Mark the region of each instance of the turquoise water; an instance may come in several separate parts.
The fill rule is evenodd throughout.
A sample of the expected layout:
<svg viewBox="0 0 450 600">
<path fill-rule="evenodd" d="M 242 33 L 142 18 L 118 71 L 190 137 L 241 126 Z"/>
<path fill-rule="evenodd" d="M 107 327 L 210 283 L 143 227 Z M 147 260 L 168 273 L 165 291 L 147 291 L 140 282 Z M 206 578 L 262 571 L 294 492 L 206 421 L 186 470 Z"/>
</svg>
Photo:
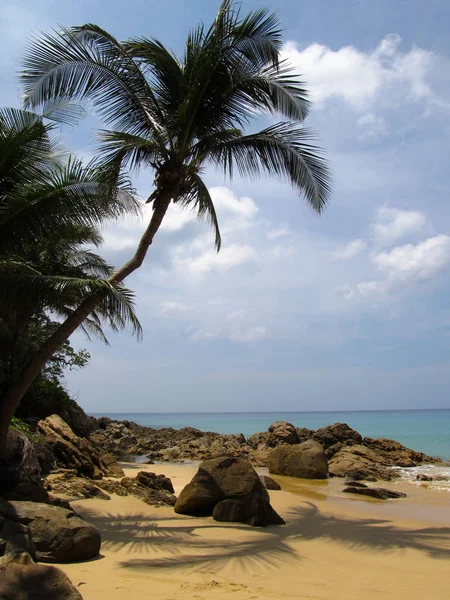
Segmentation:
<svg viewBox="0 0 450 600">
<path fill-rule="evenodd" d="M 222 433 L 242 433 L 247 436 L 260 431 L 265 431 L 272 422 L 280 420 L 291 422 L 296 426 L 315 429 L 338 422 L 345 422 L 364 436 L 392 438 L 406 446 L 433 456 L 450 459 L 450 408 L 440 410 L 375 411 L 308 412 L 223 413 L 111 413 L 105 416 L 119 420 L 130 420 L 142 425 L 156 428 L 171 427 L 177 429 L 188 426 L 194 427 L 204 431 L 210 431 Z"/>
</svg>

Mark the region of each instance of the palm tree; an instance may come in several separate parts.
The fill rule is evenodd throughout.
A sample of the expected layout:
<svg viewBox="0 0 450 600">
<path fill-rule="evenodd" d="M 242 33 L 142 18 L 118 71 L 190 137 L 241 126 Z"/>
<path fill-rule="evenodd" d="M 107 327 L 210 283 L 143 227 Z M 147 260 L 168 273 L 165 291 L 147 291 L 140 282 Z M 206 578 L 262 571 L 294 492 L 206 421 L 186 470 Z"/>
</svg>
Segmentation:
<svg viewBox="0 0 450 600">
<path fill-rule="evenodd" d="M 122 168 L 150 168 L 154 174 L 154 188 L 147 200 L 153 207 L 152 216 L 133 256 L 108 279 L 111 284 L 121 282 L 141 265 L 171 203 L 194 209 L 200 218 L 207 217 L 215 231 L 215 248 L 220 249 L 221 239 L 215 208 L 202 176 L 207 165 L 216 165 L 231 177 L 236 168 L 241 175 L 255 178 L 264 173 L 284 178 L 302 195 L 313 209 L 319 213 L 323 210 L 330 194 L 330 179 L 326 161 L 313 141 L 315 135 L 302 125 L 309 108 L 306 90 L 285 61 L 280 59 L 282 41 L 278 17 L 265 10 L 257 10 L 242 16 L 233 0 L 224 0 L 213 23 L 209 28 L 199 25 L 188 37 L 183 57 L 178 57 L 155 39 L 139 38 L 122 43 L 96 25 L 90 24 L 44 35 L 30 44 L 21 77 L 27 108 L 38 109 L 49 102 L 88 101 L 109 129 L 100 131 L 100 152 L 106 169 L 118 174 Z M 28 365 L 28 370 L 10 391 L 8 402 L 17 403 L 43 362 L 83 321 L 97 305 L 100 295 L 94 294 L 81 303 Z M 283 120 L 256 133 L 244 133 L 244 129 L 258 113 L 281 116 Z"/>
<path fill-rule="evenodd" d="M 92 162 L 86 166 L 72 157 L 65 164 L 60 161 L 58 140 L 51 135 L 55 124 L 46 123 L 42 117 L 30 112 L 7 108 L 0 110 L 0 334 L 3 353 L 10 344 L 11 354 L 6 368 L 2 366 L 0 376 L 0 447 L 5 438 L 9 423 L 17 407 L 7 401 L 9 391 L 22 376 L 28 365 L 21 362 L 18 344 L 31 319 L 47 310 L 66 318 L 87 298 L 97 293 L 99 300 L 94 311 L 80 326 L 87 332 L 94 333 L 105 339 L 101 326 L 104 320 L 116 330 L 130 324 L 134 332 L 140 335 L 140 325 L 134 313 L 133 294 L 121 284 L 107 281 L 113 270 L 97 255 L 88 249 L 87 244 L 98 246 L 102 240 L 95 226 L 110 218 L 116 218 L 128 211 L 138 211 L 138 205 L 126 181 Z"/>
</svg>

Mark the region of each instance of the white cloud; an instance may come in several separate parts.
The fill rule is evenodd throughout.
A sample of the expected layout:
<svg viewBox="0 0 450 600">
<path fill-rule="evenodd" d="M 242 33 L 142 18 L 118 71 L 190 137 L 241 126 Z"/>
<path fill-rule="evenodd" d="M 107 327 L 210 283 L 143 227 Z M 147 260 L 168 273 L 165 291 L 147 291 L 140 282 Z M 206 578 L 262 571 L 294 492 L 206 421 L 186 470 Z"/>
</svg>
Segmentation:
<svg viewBox="0 0 450 600">
<path fill-rule="evenodd" d="M 241 264 L 247 261 L 257 259 L 257 254 L 255 249 L 247 245 L 232 244 L 224 248 L 218 253 L 213 250 L 209 250 L 198 256 L 192 259 L 176 259 L 176 263 L 182 272 L 186 270 L 193 274 L 201 275 L 213 270 L 225 271 L 233 267 Z"/>
<path fill-rule="evenodd" d="M 365 250 L 367 246 L 367 242 L 362 239 L 356 239 L 337 247 L 332 253 L 331 251 L 331 257 L 335 260 L 347 260 L 351 259 L 355 257 Z"/>
<path fill-rule="evenodd" d="M 265 327 L 255 327 L 250 329 L 242 331 L 236 331 L 232 333 L 230 339 L 234 341 L 241 342 L 254 342 L 263 340 L 266 336 L 266 331 Z"/>
<path fill-rule="evenodd" d="M 383 137 L 387 135 L 388 131 L 385 119 L 372 113 L 367 113 L 358 118 L 357 124 L 361 131 L 360 139 L 378 139 Z"/>
<path fill-rule="evenodd" d="M 404 237 L 418 232 L 423 229 L 426 224 L 426 217 L 422 212 L 401 210 L 384 205 L 377 210 L 375 217 L 375 222 L 371 226 L 376 245 L 389 245 Z"/>
<path fill-rule="evenodd" d="M 321 107 L 328 99 L 341 98 L 358 110 L 363 110 L 382 91 L 391 90 L 395 87 L 404 91 L 401 99 L 404 103 L 405 98 L 410 101 L 426 100 L 430 103 L 442 104 L 428 81 L 428 76 L 436 61 L 436 56 L 430 51 L 416 47 L 405 53 L 400 52 L 401 37 L 396 34 L 390 34 L 383 39 L 373 51 L 363 52 L 353 46 L 348 46 L 335 50 L 322 44 L 314 43 L 302 50 L 292 41 L 285 43 L 283 50 L 284 57 L 289 58 L 297 72 L 304 76 L 311 93 L 311 98 Z M 384 94 L 383 101 L 390 102 L 395 100 L 393 94 Z"/>
<path fill-rule="evenodd" d="M 283 226 L 283 227 L 278 228 L 269 230 L 267 234 L 267 239 L 272 240 L 279 239 L 280 237 L 284 237 L 289 235 L 289 230 L 288 228 Z"/>
<path fill-rule="evenodd" d="M 388 252 L 381 252 L 373 257 L 374 264 L 385 274 L 391 282 L 409 283 L 427 280 L 435 276 L 450 265 L 450 236 L 441 234 L 430 238 L 416 245 L 410 244 L 397 247 Z"/>
</svg>

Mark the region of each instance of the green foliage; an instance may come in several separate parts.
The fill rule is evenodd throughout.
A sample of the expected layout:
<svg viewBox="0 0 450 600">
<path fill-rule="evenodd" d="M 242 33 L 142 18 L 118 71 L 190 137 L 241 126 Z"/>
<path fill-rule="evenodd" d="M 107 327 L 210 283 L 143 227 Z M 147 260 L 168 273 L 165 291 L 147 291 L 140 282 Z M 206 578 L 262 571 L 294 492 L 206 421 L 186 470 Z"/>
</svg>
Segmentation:
<svg viewBox="0 0 450 600">
<path fill-rule="evenodd" d="M 9 428 L 13 430 L 23 434 L 33 441 L 39 441 L 38 436 L 34 435 L 29 425 L 19 418 L 13 416 L 13 418 Z"/>
</svg>

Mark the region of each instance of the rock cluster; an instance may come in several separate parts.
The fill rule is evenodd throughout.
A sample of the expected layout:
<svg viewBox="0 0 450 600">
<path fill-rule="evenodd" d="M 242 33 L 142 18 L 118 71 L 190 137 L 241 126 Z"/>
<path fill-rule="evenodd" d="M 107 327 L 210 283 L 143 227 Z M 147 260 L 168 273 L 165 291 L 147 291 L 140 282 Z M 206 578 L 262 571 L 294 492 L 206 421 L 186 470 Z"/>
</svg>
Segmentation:
<svg viewBox="0 0 450 600">
<path fill-rule="evenodd" d="M 150 460 L 181 462 L 187 460 L 207 460 L 219 456 L 230 456 L 250 460 L 254 465 L 267 467 L 270 459 L 274 465 L 274 456 L 289 455 L 297 455 L 295 451 L 286 449 L 274 455 L 273 451 L 279 447 L 296 448 L 304 442 L 314 441 L 320 444 L 327 460 L 330 475 L 351 477 L 352 479 L 383 480 L 391 480 L 399 474 L 389 467 L 396 466 L 413 466 L 438 460 L 422 453 L 413 451 L 392 440 L 364 438 L 356 431 L 344 423 L 338 423 L 316 430 L 295 427 L 290 423 L 281 421 L 273 423 L 266 432 L 261 432 L 245 438 L 242 434 L 226 435 L 210 432 L 204 432 L 188 427 L 177 430 L 166 428 L 158 430 L 140 426 L 129 421 L 119 422 L 104 418 L 96 420 L 101 428 L 90 435 L 95 444 L 102 445 L 115 457 L 124 452 L 149 456 Z M 324 477 L 323 454 L 322 465 L 319 477 Z M 281 472 L 275 465 L 273 472 Z"/>
<path fill-rule="evenodd" d="M 167 505 L 174 506 L 176 501 L 174 490 L 171 480 L 162 474 L 158 475 L 148 472 L 142 471 L 137 474 L 135 478 L 125 477 L 119 481 L 105 479 L 98 483 L 99 486 L 110 493 L 114 493 L 120 496 L 125 496 L 132 495 L 142 500 L 150 505 L 157 506 Z"/>
<path fill-rule="evenodd" d="M 406 494 L 402 492 L 398 492 L 384 488 L 372 488 L 358 482 L 348 482 L 348 486 L 344 488 L 343 492 L 357 494 L 383 500 L 390 499 L 402 498 L 406 497 Z"/>
<path fill-rule="evenodd" d="M 198 471 L 192 480 L 181 492 L 175 505 L 175 513 L 196 516 L 203 516 L 212 515 L 215 520 L 246 523 L 255 526 L 260 526 L 284 524 L 284 520 L 279 516 L 271 506 L 268 492 L 254 469 L 248 461 L 242 459 L 230 457 L 219 457 L 204 462 L 200 464 Z"/>
<path fill-rule="evenodd" d="M 77 436 L 62 418 L 57 415 L 52 415 L 38 423 L 37 432 L 41 439 L 41 445 L 51 453 L 57 466 L 75 470 L 79 475 L 94 479 L 101 479 L 104 475 L 113 477 L 124 476 L 123 471 L 117 463 L 115 458 L 110 454 L 95 448 L 91 441 L 85 438 Z"/>
</svg>

